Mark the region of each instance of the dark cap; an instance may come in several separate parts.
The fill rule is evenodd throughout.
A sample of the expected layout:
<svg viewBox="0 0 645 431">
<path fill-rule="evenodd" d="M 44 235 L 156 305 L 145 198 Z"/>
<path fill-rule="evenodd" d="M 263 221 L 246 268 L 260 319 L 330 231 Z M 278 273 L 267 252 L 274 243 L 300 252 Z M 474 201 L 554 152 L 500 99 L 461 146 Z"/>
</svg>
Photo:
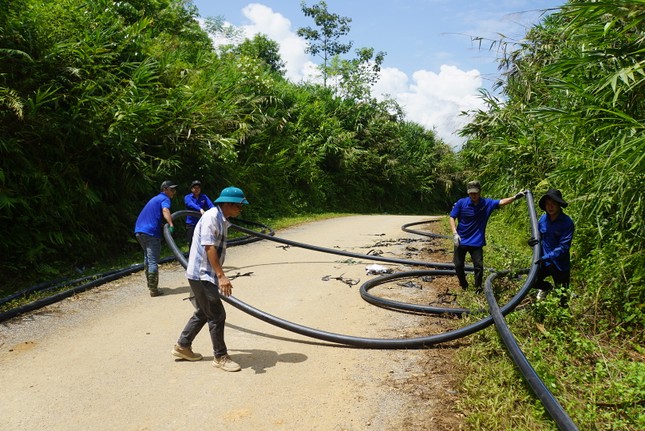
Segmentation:
<svg viewBox="0 0 645 431">
<path fill-rule="evenodd" d="M 480 183 L 477 181 L 470 181 L 467 185 L 467 193 L 480 193 L 481 187 Z"/>
<path fill-rule="evenodd" d="M 195 180 L 191 183 L 190 188 L 191 188 L 197 185 L 201 186 L 201 182 L 199 180 Z"/>
<path fill-rule="evenodd" d="M 166 189 L 170 189 L 178 187 L 177 186 L 173 181 L 167 180 L 161 184 L 160 190 L 162 191 Z"/>
<path fill-rule="evenodd" d="M 549 189 L 544 196 L 541 197 L 538 204 L 541 209 L 545 211 L 545 202 L 547 198 L 551 199 L 555 202 L 559 204 L 562 208 L 566 208 L 569 204 L 564 200 L 560 191 L 556 189 Z"/>
</svg>

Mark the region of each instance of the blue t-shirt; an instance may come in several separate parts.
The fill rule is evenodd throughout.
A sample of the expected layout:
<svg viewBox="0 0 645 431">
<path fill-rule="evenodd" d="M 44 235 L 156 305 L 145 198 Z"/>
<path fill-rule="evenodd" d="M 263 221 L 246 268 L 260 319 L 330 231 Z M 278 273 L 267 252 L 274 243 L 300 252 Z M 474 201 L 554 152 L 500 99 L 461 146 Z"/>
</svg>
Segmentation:
<svg viewBox="0 0 645 431">
<path fill-rule="evenodd" d="M 140 213 L 135 224 L 135 233 L 144 233 L 154 237 L 161 238 L 162 236 L 162 223 L 163 219 L 162 210 L 164 208 L 170 208 L 171 204 L 170 198 L 162 192 L 149 200 Z"/>
<path fill-rule="evenodd" d="M 207 195 L 201 193 L 196 199 L 193 193 L 188 193 L 184 198 L 185 205 L 188 210 L 199 211 L 203 209 L 205 211 L 214 207 L 214 205 Z M 196 225 L 200 217 L 187 216 L 185 221 L 187 225 Z"/>
<path fill-rule="evenodd" d="M 573 238 L 575 228 L 574 223 L 570 217 L 562 212 L 557 217 L 553 222 L 547 214 L 543 214 L 538 221 L 538 226 L 541 236 L 542 253 L 541 257 L 546 267 L 553 265 L 560 271 L 565 272 L 570 270 L 570 249 Z"/>
<path fill-rule="evenodd" d="M 499 208 L 499 200 L 495 200 L 486 198 L 480 198 L 478 204 L 475 206 L 469 196 L 458 200 L 454 205 L 449 216 L 458 220 L 457 228 L 457 232 L 461 238 L 461 245 L 466 246 L 481 247 L 486 245 L 485 232 L 488 220 L 493 210 Z"/>
</svg>

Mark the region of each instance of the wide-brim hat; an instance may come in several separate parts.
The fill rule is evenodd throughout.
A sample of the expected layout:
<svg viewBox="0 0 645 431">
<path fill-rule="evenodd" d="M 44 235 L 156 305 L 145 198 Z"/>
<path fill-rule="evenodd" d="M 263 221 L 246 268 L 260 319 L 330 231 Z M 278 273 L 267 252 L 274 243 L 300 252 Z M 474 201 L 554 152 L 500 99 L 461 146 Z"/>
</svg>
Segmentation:
<svg viewBox="0 0 645 431">
<path fill-rule="evenodd" d="M 559 204 L 562 208 L 566 208 L 569 204 L 564 200 L 560 191 L 556 189 L 549 189 L 545 194 L 545 195 L 540 198 L 539 202 L 539 206 L 542 210 L 546 210 L 545 207 L 545 202 L 547 198 L 551 199 L 555 202 Z"/>
<path fill-rule="evenodd" d="M 244 193 L 240 188 L 234 187 L 227 187 L 222 190 L 219 196 L 215 201 L 215 203 L 228 203 L 249 204 L 248 200 L 245 198 Z"/>
</svg>

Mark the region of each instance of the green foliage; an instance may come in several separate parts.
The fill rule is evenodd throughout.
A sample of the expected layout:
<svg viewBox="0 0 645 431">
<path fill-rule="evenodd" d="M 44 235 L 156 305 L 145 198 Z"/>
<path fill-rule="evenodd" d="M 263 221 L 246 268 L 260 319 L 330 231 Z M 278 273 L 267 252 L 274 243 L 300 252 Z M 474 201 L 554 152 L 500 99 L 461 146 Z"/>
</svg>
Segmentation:
<svg viewBox="0 0 645 431">
<path fill-rule="evenodd" d="M 645 322 L 643 305 L 645 256 L 643 247 L 645 206 L 641 191 L 645 173 L 643 129 L 645 125 L 642 34 L 645 15 L 642 1 L 572 1 L 529 31 L 524 41 L 513 46 L 505 45 L 505 55 L 501 60 L 505 78 L 499 82 L 505 101 L 484 93 L 488 108 L 476 113 L 472 122 L 462 131 L 469 139 L 460 155 L 469 175 L 482 179 L 489 193 L 507 194 L 519 188 L 531 188 L 537 198 L 550 187 L 559 188 L 571 205 L 566 210 L 577 224 L 572 250 L 572 292 L 554 291 L 542 302 L 529 301 L 527 306 L 508 318 L 509 324 L 533 366 L 581 430 L 634 430 L 643 428 L 643 332 Z M 497 429 L 550 429 L 543 412 L 527 403 L 519 406 L 498 396 L 496 389 L 490 389 L 486 399 L 465 407 L 469 422 L 494 423 L 501 419 L 486 412 L 503 410 L 512 417 L 531 418 L 526 424 L 499 423 Z M 514 384 L 505 377 L 506 364 L 494 362 L 472 379 L 495 379 L 493 386 L 507 388 Z M 492 245 L 504 264 L 511 264 L 522 253 L 513 252 L 515 241 L 507 241 L 499 248 L 494 225 L 505 218 L 492 219 Z M 504 223 L 505 236 L 518 237 L 526 228 Z M 560 296 L 572 293 L 568 307 L 560 307 Z M 488 339 L 468 355 L 477 355 L 477 349 L 491 350 Z M 464 385 L 469 393 L 476 393 L 468 377 Z"/>
</svg>

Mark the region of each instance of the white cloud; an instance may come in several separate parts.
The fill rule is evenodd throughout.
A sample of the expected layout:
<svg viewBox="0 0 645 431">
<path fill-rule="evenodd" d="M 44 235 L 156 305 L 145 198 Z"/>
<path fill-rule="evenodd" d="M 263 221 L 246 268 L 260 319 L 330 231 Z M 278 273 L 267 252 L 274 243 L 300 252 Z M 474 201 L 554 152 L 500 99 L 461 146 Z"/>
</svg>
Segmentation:
<svg viewBox="0 0 645 431">
<path fill-rule="evenodd" d="M 413 73 L 411 82 L 407 74 L 396 68 L 383 68 L 379 82 L 374 86 L 374 94 L 378 97 L 385 94 L 394 99 L 404 108 L 408 120 L 418 123 L 431 130 L 435 130 L 439 137 L 452 146 L 457 148 L 461 146 L 463 140 L 454 133 L 467 123 L 467 118 L 459 116 L 460 112 L 483 107 L 483 103 L 477 97 L 479 88 L 483 86 L 480 72 L 476 70 L 464 71 L 454 66 L 441 65 L 439 73 L 426 70 L 420 70 Z M 253 3 L 241 10 L 250 23 L 242 26 L 245 36 L 250 38 L 259 33 L 265 34 L 280 45 L 280 56 L 286 64 L 286 77 L 293 82 L 310 81 L 320 82 L 320 78 L 315 64 L 305 52 L 306 42 L 298 36 L 291 27 L 291 21 L 265 5 Z"/>
<path fill-rule="evenodd" d="M 438 74 L 432 71 L 420 70 L 413 73 L 412 78 L 412 83 L 408 85 L 408 79 L 406 74 L 397 69 L 387 68 L 382 70 L 381 77 L 374 89 L 377 95 L 388 94 L 404 107 L 407 119 L 420 124 L 429 129 L 434 129 L 440 138 L 450 145 L 457 148 L 463 143 L 463 139 L 457 136 L 456 132 L 468 122 L 468 118 L 460 116 L 460 112 L 483 108 L 483 103 L 478 97 L 478 91 L 482 86 L 482 78 L 478 70 L 463 71 L 454 66 L 442 65 Z"/>
<path fill-rule="evenodd" d="M 243 8 L 242 13 L 251 23 L 241 27 L 244 31 L 246 36 L 250 38 L 259 33 L 265 34 L 271 39 L 277 42 L 280 46 L 279 52 L 283 61 L 286 63 L 286 77 L 294 82 L 298 82 L 310 76 L 311 69 L 315 66 L 306 53 L 305 55 L 306 42 L 298 36 L 291 28 L 291 21 L 279 13 L 274 12 L 272 9 L 264 5 L 256 3 L 252 3 Z"/>
</svg>

